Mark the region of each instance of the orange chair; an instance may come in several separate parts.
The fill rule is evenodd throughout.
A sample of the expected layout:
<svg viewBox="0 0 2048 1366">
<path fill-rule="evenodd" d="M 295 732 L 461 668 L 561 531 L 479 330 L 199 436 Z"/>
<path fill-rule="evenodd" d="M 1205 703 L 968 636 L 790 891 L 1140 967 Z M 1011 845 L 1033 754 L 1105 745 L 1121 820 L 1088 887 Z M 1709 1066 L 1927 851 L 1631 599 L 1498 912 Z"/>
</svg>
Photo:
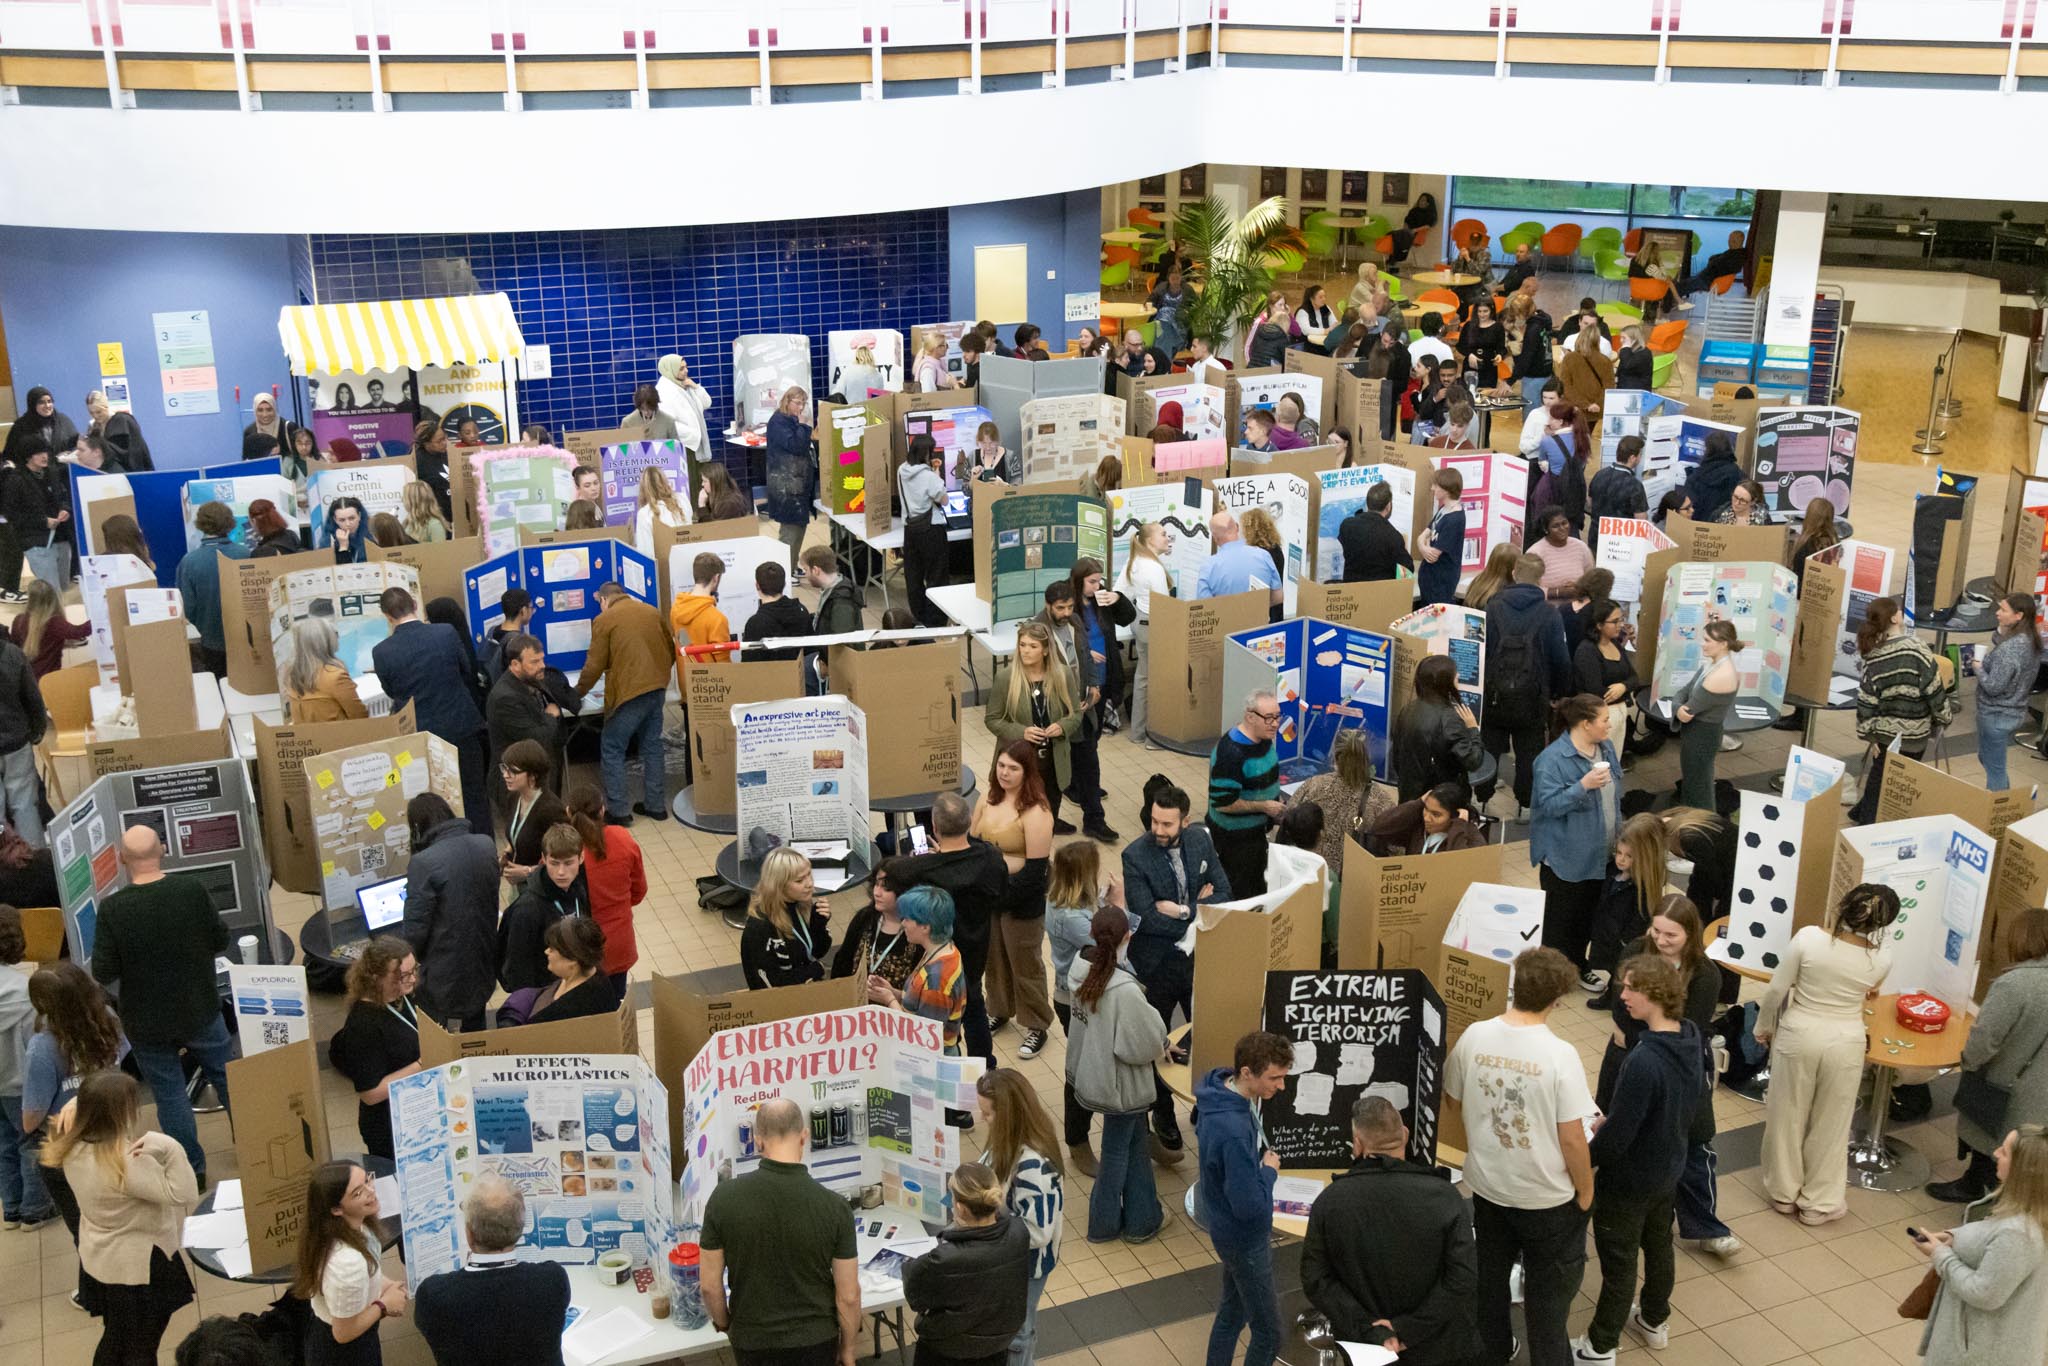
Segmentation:
<svg viewBox="0 0 2048 1366">
<path fill-rule="evenodd" d="M 1734 273 L 1716 278 L 1712 284 L 1712 292 L 1716 295 L 1726 295 L 1730 290 L 1738 277 Z"/>
<path fill-rule="evenodd" d="M 1669 354 L 1677 351 L 1682 343 L 1687 325 L 1686 320 L 1672 320 L 1656 324 L 1651 330 L 1647 343 L 1648 349 L 1655 354 Z"/>
<path fill-rule="evenodd" d="M 1450 289 L 1438 287 L 1423 291 L 1417 298 L 1416 302 L 1426 304 L 1432 303 L 1447 305 L 1455 309 L 1460 303 L 1459 296 Z"/>
<path fill-rule="evenodd" d="M 1138 207 L 1128 211 L 1126 217 L 1127 225 L 1131 227 L 1164 227 L 1163 222 L 1148 209 L 1143 207 Z"/>
<path fill-rule="evenodd" d="M 1377 238 L 1372 249 L 1384 257 L 1389 257 L 1393 254 L 1394 246 L 1392 235 L 1390 233 Z"/>
<path fill-rule="evenodd" d="M 1461 250 L 1467 249 L 1476 240 L 1487 235 L 1483 221 L 1469 218 L 1454 223 L 1449 230 L 1450 240 Z"/>
<path fill-rule="evenodd" d="M 1576 252 L 1582 238 L 1583 230 L 1580 225 L 1567 223 L 1558 225 L 1546 231 L 1540 239 L 1539 248 L 1544 258 L 1568 258 Z"/>
<path fill-rule="evenodd" d="M 1426 226 L 1415 230 L 1412 240 L 1412 247 L 1419 250 L 1425 246 L 1431 229 Z"/>
<path fill-rule="evenodd" d="M 1497 321 L 1504 310 L 1506 301 L 1506 297 L 1499 294 L 1492 295 L 1495 316 Z"/>
<path fill-rule="evenodd" d="M 1623 246 L 1626 253 L 1632 255 L 1640 249 L 1644 228 L 1638 227 L 1628 231 L 1623 240 Z"/>
<path fill-rule="evenodd" d="M 1671 289 L 1671 284 L 1667 280 L 1645 277 L 1629 278 L 1630 298 L 1638 304 L 1645 304 L 1662 300 Z"/>
<path fill-rule="evenodd" d="M 1109 244 L 1104 251 L 1104 265 L 1114 266 L 1120 263 L 1129 263 L 1134 266 L 1139 262 L 1140 254 L 1136 248 L 1117 244 Z"/>
</svg>

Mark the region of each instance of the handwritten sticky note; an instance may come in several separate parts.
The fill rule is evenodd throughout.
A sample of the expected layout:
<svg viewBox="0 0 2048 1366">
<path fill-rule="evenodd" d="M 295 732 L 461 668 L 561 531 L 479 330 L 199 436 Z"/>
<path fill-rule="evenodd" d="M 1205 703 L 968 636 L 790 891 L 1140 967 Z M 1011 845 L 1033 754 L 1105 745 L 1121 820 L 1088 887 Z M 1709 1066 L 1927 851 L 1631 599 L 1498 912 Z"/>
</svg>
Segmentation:
<svg viewBox="0 0 2048 1366">
<path fill-rule="evenodd" d="M 335 774 L 330 770 L 322 770 L 316 777 L 316 783 L 323 790 L 331 786 L 335 780 Z"/>
<path fill-rule="evenodd" d="M 387 822 L 381 812 L 372 811 L 367 818 L 366 823 L 372 831 L 378 830 Z"/>
<path fill-rule="evenodd" d="M 409 751 L 401 751 L 396 757 L 395 762 L 400 767 L 408 766 L 413 761 L 413 757 Z"/>
<path fill-rule="evenodd" d="M 335 870 L 335 864 L 332 860 L 322 862 L 322 873 L 324 877 L 332 876 Z"/>
</svg>

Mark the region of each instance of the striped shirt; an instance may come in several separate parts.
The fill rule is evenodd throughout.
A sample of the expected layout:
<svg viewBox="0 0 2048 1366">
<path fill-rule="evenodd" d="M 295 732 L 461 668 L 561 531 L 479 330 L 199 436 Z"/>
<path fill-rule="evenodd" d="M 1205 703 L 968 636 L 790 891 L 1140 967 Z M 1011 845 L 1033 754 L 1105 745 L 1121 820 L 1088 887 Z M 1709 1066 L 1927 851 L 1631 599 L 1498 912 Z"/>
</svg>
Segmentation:
<svg viewBox="0 0 2048 1366">
<path fill-rule="evenodd" d="M 910 1013 L 942 1023 L 945 1055 L 958 1056 L 963 1052 L 963 1022 L 966 994 L 963 961 L 957 945 L 949 943 L 933 950 L 904 983 L 901 1002 Z"/>
<path fill-rule="evenodd" d="M 1885 640 L 1864 657 L 1857 697 L 1858 737 L 1884 746 L 1897 737 L 1908 754 L 1922 752 L 1935 725 L 1945 726 L 1953 718 L 1954 698 L 1942 684 L 1936 658 L 1916 637 L 1900 635 Z"/>
<path fill-rule="evenodd" d="M 1033 1253 L 1030 1275 L 1033 1280 L 1046 1278 L 1057 1265 L 1063 1222 L 1063 1184 L 1061 1174 L 1031 1148 L 1020 1149 L 1016 1168 L 1010 1179 L 1006 1197 L 1006 1208 L 1027 1230 Z"/>
<path fill-rule="evenodd" d="M 1234 728 L 1219 739 L 1211 757 L 1206 822 L 1213 828 L 1236 831 L 1265 829 L 1271 819 L 1262 811 L 1227 813 L 1220 809 L 1240 801 L 1269 801 L 1279 798 L 1280 786 L 1276 750 L 1272 741 L 1252 742 Z"/>
</svg>

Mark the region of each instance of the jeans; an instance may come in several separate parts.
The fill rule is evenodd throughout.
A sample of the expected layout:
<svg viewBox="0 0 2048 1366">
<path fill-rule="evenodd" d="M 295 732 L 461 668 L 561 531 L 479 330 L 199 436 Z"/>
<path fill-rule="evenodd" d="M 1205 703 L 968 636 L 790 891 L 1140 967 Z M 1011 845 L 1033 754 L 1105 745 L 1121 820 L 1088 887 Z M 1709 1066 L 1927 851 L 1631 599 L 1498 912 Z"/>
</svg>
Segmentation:
<svg viewBox="0 0 2048 1366">
<path fill-rule="evenodd" d="M 601 733 L 601 771 L 607 809 L 612 816 L 626 816 L 630 811 L 625 768 L 627 752 L 637 739 L 643 773 L 644 805 L 650 812 L 666 814 L 665 772 L 666 758 L 662 735 L 663 690 L 655 689 L 617 705 L 606 718 Z"/>
<path fill-rule="evenodd" d="M 1570 1366 L 1572 1354 L 1567 1319 L 1584 1274 L 1586 1214 L 1573 1199 L 1552 1208 L 1527 1210 L 1501 1206 L 1474 1195 L 1473 1214 L 1477 1254 L 1478 1309 L 1484 1362 L 1507 1362 L 1512 1339 L 1509 1286 L 1510 1270 L 1519 1255 L 1524 1262 L 1524 1315 L 1530 1366 Z"/>
<path fill-rule="evenodd" d="M 37 1144 L 32 1143 L 22 1129 L 22 1096 L 0 1096 L 0 1206 L 8 1220 L 41 1220 L 50 1217 L 54 1211 L 52 1199 L 45 1189 L 37 1159 Z"/>
<path fill-rule="evenodd" d="M 38 580 L 47 583 L 61 595 L 72 583 L 72 548 L 68 543 L 59 542 L 54 544 L 29 548 L 24 553 L 27 564 Z"/>
<path fill-rule="evenodd" d="M 1243 1249 L 1217 1248 L 1222 1272 L 1223 1292 L 1208 1341 L 1205 1366 L 1231 1366 L 1239 1333 L 1249 1324 L 1250 1335 L 1243 1366 L 1273 1366 L 1283 1336 L 1273 1274 L 1270 1243 Z"/>
<path fill-rule="evenodd" d="M 1988 718 L 1980 712 L 1976 719 L 1977 752 L 1983 769 L 1986 790 L 2001 791 L 2010 788 L 2007 766 L 2007 749 L 2020 718 L 2014 717 L 2009 720 L 1996 720 Z"/>
<path fill-rule="evenodd" d="M 1031 1366 L 1035 1359 L 1036 1313 L 1047 1279 L 1043 1276 L 1033 1276 L 1028 1279 L 1024 1323 L 1009 1346 L 1007 1353 L 1007 1366 Z"/>
<path fill-rule="evenodd" d="M 1668 1189 L 1642 1193 L 1617 1194 L 1596 1189 L 1592 1222 L 1603 1281 L 1587 1337 L 1594 1351 L 1609 1352 L 1616 1347 L 1637 1292 L 1635 1278 L 1639 1255 L 1645 1272 L 1639 1299 L 1643 1323 L 1654 1327 L 1664 1324 L 1670 1315 L 1670 1296 L 1675 1280 L 1675 1247 L 1672 1237 L 1674 1192 Z"/>
<path fill-rule="evenodd" d="M 1679 1236 L 1689 1240 L 1703 1240 L 1728 1236 L 1731 1231 L 1717 1215 L 1716 1153 L 1710 1141 L 1689 1144 L 1685 1165 L 1676 1194 L 1676 1212 Z"/>
<path fill-rule="evenodd" d="M 44 826 L 40 814 L 40 785 L 32 746 L 24 746 L 0 756 L 0 787 L 4 787 L 7 816 L 17 835 L 29 845 L 40 848 L 46 843 Z"/>
<path fill-rule="evenodd" d="M 1498 761 L 1512 748 L 1515 764 L 1512 789 L 1518 805 L 1526 811 L 1531 806 L 1534 763 L 1544 747 L 1543 726 L 1541 720 L 1511 725 L 1495 718 L 1495 708 L 1488 707 L 1481 723 L 1481 739 L 1484 750 Z M 1482 798 L 1490 800 L 1492 794 L 1490 790 Z"/>
<path fill-rule="evenodd" d="M 177 1043 L 163 1044 L 131 1041 L 132 1055 L 158 1107 L 158 1130 L 180 1142 L 196 1174 L 204 1175 L 207 1160 L 198 1139 L 180 1050 L 192 1052 L 205 1078 L 214 1088 L 224 1108 L 230 1108 L 225 1066 L 231 1055 L 231 1040 L 223 1019 L 217 1013 L 197 1033 Z"/>
<path fill-rule="evenodd" d="M 1552 380 L 1550 375 L 1523 378 L 1520 382 L 1522 401 L 1525 409 L 1541 405 L 1543 387 Z"/>
<path fill-rule="evenodd" d="M 1114 1238 L 1143 1239 L 1156 1233 L 1164 1218 L 1158 1196 L 1148 1149 L 1146 1110 L 1104 1115 L 1098 1173 L 1089 1200 L 1087 1237 L 1090 1242 L 1106 1242 Z"/>
</svg>

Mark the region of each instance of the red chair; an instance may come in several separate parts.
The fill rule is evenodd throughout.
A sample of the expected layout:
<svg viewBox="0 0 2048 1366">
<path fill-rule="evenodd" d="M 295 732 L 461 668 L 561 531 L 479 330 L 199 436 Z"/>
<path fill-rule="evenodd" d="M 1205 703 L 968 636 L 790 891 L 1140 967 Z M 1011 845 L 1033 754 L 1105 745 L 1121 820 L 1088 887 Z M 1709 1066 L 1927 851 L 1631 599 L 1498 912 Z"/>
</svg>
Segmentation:
<svg viewBox="0 0 2048 1366">
<path fill-rule="evenodd" d="M 1117 244 L 1109 244 L 1104 250 L 1104 265 L 1113 266 L 1123 262 L 1127 262 L 1135 266 L 1139 262 L 1140 254 L 1136 248 Z"/>
</svg>

